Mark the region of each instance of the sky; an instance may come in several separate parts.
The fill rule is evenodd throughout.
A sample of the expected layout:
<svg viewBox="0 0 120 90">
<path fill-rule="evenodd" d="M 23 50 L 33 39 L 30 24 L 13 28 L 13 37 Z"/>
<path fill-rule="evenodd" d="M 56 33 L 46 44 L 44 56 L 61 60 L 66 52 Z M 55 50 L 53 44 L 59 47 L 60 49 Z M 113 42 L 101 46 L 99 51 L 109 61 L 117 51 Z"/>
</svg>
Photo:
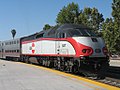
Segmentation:
<svg viewBox="0 0 120 90">
<path fill-rule="evenodd" d="M 97 8 L 100 13 L 102 13 L 104 18 L 108 18 L 112 17 L 111 14 L 112 10 L 111 8 L 112 0 L 0 0 L 0 41 L 11 39 L 12 39 L 11 30 L 14 29 L 15 29 L 17 33 L 16 34 L 15 38 L 19 38 L 25 36 L 38 32 L 42 30 L 45 24 L 49 24 L 53 26 L 56 24 L 56 19 L 57 15 L 59 12 L 63 7 L 68 5 L 68 4 L 73 2 L 78 4 L 80 9 L 81 10 L 87 7 L 93 8 L 93 7 Z"/>
</svg>

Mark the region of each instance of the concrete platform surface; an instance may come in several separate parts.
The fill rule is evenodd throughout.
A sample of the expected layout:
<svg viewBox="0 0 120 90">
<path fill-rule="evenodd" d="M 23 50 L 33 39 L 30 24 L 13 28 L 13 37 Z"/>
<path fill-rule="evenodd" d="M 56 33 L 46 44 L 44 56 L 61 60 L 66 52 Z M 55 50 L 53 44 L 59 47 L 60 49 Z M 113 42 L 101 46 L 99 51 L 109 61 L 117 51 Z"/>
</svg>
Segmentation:
<svg viewBox="0 0 120 90">
<path fill-rule="evenodd" d="M 113 66 L 120 67 L 120 60 L 112 60 L 111 58 L 110 62 L 110 66 Z"/>
<path fill-rule="evenodd" d="M 33 65 L 29 65 L 17 62 L 9 62 L 11 61 L 0 60 L 0 90 L 120 90 L 120 88 L 118 88 L 104 84 L 89 80 L 85 79 L 82 78 L 74 75 L 68 74 L 64 74 L 64 72 L 56 71 L 57 70 L 52 70 L 42 67 Z"/>
</svg>

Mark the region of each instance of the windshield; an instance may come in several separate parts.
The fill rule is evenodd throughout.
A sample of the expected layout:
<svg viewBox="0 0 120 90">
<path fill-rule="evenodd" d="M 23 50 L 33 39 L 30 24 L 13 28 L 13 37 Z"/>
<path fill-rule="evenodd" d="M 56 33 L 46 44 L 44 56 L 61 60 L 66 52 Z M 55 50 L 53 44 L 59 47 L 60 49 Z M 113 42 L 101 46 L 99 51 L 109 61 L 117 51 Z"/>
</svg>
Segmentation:
<svg viewBox="0 0 120 90">
<path fill-rule="evenodd" d="M 81 28 L 83 29 L 73 29 L 69 30 L 70 36 L 73 37 L 82 36 L 86 36 L 91 37 L 89 36 L 96 37 L 98 36 L 91 30 L 86 28 Z"/>
</svg>

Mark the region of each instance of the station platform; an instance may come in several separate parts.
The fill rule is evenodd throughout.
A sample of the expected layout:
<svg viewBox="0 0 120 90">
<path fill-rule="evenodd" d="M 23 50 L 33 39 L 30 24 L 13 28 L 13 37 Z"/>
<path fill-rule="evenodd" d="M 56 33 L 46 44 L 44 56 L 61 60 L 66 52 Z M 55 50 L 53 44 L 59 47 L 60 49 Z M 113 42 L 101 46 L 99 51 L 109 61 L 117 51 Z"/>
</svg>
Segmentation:
<svg viewBox="0 0 120 90">
<path fill-rule="evenodd" d="M 119 88 L 112 86 L 97 82 L 83 78 L 79 76 L 77 76 L 62 72 L 39 66 L 28 64 L 26 64 L 18 62 L 14 62 L 2 60 L 0 60 L 0 90 L 120 90 L 120 88 Z"/>
<path fill-rule="evenodd" d="M 120 67 L 120 59 L 110 59 L 110 66 L 113 66 Z"/>
</svg>

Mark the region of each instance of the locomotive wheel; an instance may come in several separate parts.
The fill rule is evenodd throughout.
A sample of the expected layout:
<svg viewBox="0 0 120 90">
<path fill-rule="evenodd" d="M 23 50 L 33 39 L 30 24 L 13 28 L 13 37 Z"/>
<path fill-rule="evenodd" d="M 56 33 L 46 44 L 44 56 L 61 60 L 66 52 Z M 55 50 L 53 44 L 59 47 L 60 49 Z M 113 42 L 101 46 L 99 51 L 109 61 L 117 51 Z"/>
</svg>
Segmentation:
<svg viewBox="0 0 120 90">
<path fill-rule="evenodd" d="M 19 60 L 19 58 L 15 58 L 14 62 L 15 61 L 18 62 Z"/>
<path fill-rule="evenodd" d="M 55 60 L 54 63 L 54 65 L 55 69 L 60 70 L 61 65 L 60 67 L 60 61 L 59 60 Z"/>
<path fill-rule="evenodd" d="M 79 71 L 79 67 L 74 65 L 72 68 L 72 73 L 77 74 Z"/>
<path fill-rule="evenodd" d="M 54 61 L 50 61 L 50 63 L 49 67 L 52 68 L 54 67 Z"/>
<path fill-rule="evenodd" d="M 24 60 L 24 62 L 30 64 L 29 57 L 26 56 Z"/>
<path fill-rule="evenodd" d="M 37 60 L 38 64 L 41 65 L 40 61 L 39 60 L 38 58 Z"/>
</svg>

